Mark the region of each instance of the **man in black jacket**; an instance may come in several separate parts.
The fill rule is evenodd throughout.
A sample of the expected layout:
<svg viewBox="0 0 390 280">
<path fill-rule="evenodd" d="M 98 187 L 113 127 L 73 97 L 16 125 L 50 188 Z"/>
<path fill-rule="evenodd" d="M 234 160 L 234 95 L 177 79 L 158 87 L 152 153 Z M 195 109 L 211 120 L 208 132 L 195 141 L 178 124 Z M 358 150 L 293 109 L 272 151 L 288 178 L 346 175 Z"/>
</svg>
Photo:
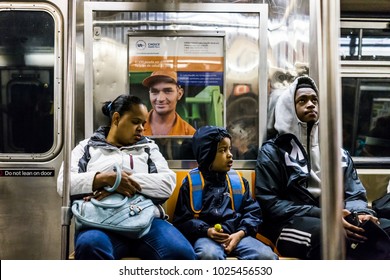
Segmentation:
<svg viewBox="0 0 390 280">
<path fill-rule="evenodd" d="M 264 222 L 261 226 L 260 232 L 275 243 L 280 254 L 287 257 L 296 257 L 302 259 L 321 259 L 321 210 L 320 206 L 321 184 L 319 138 L 318 139 L 319 109 L 318 90 L 313 80 L 309 77 L 298 77 L 278 98 L 271 112 L 273 128 L 278 134 L 275 138 L 264 143 L 259 152 L 256 167 L 256 197 L 261 206 Z M 367 237 L 363 229 L 348 222 L 345 217 L 351 213 L 355 213 L 360 222 L 368 220 L 378 223 L 375 212 L 368 208 L 365 188 L 360 181 L 349 154 L 342 150 L 342 165 L 344 176 L 344 205 L 342 222 L 347 239 L 347 245 L 367 242 Z"/>
</svg>

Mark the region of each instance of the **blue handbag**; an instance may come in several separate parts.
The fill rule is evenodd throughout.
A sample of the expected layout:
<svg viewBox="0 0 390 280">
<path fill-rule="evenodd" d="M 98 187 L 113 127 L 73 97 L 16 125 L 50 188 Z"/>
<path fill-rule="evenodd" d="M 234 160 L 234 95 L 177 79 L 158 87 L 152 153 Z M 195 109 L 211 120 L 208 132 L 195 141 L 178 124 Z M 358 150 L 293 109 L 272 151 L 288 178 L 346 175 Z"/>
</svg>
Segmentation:
<svg viewBox="0 0 390 280">
<path fill-rule="evenodd" d="M 90 201 L 82 200 L 77 200 L 72 203 L 72 212 L 75 217 L 75 221 L 76 231 L 87 229 L 101 229 L 116 232 L 131 238 L 140 238 L 149 232 L 154 216 L 154 212 L 155 208 L 153 202 L 138 193 L 131 197 L 126 197 L 118 193 L 114 193 L 104 198 L 100 202 L 92 197 Z"/>
</svg>

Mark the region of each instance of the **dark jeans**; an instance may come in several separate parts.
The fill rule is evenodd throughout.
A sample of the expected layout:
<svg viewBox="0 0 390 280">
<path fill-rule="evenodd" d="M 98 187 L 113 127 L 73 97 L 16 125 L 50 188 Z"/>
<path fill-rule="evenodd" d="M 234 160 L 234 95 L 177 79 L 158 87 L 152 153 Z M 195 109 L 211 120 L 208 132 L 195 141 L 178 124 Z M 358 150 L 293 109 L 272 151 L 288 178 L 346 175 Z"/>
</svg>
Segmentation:
<svg viewBox="0 0 390 280">
<path fill-rule="evenodd" d="M 91 260 L 102 259 L 120 259 L 126 257 L 136 257 L 147 260 L 147 259 L 176 260 L 187 259 L 192 260 L 197 258 L 191 245 L 183 235 L 171 224 L 164 220 L 158 219 L 154 219 L 152 226 L 148 234 L 139 239 L 130 239 L 114 233 L 96 229 L 83 231 L 77 234 L 75 241 L 75 259 L 87 259 Z"/>
</svg>

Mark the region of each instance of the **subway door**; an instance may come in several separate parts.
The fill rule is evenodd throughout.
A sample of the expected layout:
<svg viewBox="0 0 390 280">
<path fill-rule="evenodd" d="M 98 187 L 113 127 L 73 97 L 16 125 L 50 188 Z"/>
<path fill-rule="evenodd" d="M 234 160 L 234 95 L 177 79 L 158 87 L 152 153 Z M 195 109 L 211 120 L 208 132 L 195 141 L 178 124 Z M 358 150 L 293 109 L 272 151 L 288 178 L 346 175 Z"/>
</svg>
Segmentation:
<svg viewBox="0 0 390 280">
<path fill-rule="evenodd" d="M 56 190 L 56 177 L 62 161 L 62 97 L 63 25 L 60 9 L 48 3 L 9 3 L 0 3 L 0 169 L 0 259 L 59 259 L 61 246 L 61 199 Z"/>
</svg>

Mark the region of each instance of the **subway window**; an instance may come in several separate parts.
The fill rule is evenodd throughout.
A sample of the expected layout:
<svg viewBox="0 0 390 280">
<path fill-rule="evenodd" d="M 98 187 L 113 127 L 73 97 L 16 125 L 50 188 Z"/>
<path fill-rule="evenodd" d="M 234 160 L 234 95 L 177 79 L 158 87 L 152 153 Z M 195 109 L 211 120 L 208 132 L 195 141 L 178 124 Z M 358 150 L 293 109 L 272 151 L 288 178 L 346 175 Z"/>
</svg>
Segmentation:
<svg viewBox="0 0 390 280">
<path fill-rule="evenodd" d="M 342 104 L 343 146 L 355 159 L 355 163 L 360 167 L 381 167 L 390 164 L 390 78 L 389 72 L 390 64 L 390 29 L 387 20 L 351 19 L 342 19 L 339 46 L 341 64 L 342 90 Z"/>
<path fill-rule="evenodd" d="M 19 157 L 23 156 L 37 158 L 42 157 L 47 157 L 49 152 L 54 150 L 57 141 L 56 136 L 58 127 L 55 122 L 57 114 L 55 93 L 58 89 L 58 51 L 56 23 L 52 15 L 46 11 L 22 9 L 18 10 L 5 10 L 0 10 L 0 138 L 0 155 L 8 154 L 6 158 Z"/>
<path fill-rule="evenodd" d="M 366 157 L 390 157 L 390 79 L 386 78 L 362 78 L 346 77 L 342 79 L 343 134 L 343 145 L 353 156 Z"/>
<path fill-rule="evenodd" d="M 350 23 L 344 23 L 345 28 L 341 28 L 340 49 L 341 60 L 354 60 L 377 61 L 385 61 L 390 59 L 390 29 L 387 22 L 382 22 L 364 23 L 364 26 L 358 26 L 354 22 Z"/>
<path fill-rule="evenodd" d="M 93 28 L 100 31 L 99 36 L 94 36 L 92 46 L 95 60 L 108 60 L 106 51 L 114 46 L 120 49 L 115 56 L 109 57 L 115 68 L 126 73 L 128 78 L 128 93 L 139 96 L 146 103 L 151 116 L 155 116 L 159 113 L 156 106 L 158 93 L 153 94 L 154 89 L 145 87 L 144 80 L 160 69 L 175 71 L 174 76 L 183 93 L 182 97 L 177 101 L 175 110 L 178 115 L 195 129 L 205 125 L 225 126 L 232 135 L 232 152 L 238 166 L 238 160 L 255 160 L 262 135 L 259 125 L 265 126 L 267 83 L 266 75 L 258 75 L 266 72 L 266 26 L 265 5 L 257 11 L 207 12 L 202 11 L 186 12 L 130 12 L 126 11 L 112 12 L 101 11 L 94 13 Z M 171 161 L 169 166 L 179 166 L 180 161 L 195 159 L 192 150 L 192 141 L 193 129 L 188 133 L 156 130 L 150 125 L 145 131 L 145 135 L 151 137 L 158 145 L 165 158 Z M 108 92 L 113 89 L 101 86 L 111 79 L 120 85 L 117 73 L 104 66 L 96 63 L 93 70 L 93 75 L 95 84 L 93 93 L 96 100 L 107 100 Z M 100 105 L 94 108 L 93 126 L 98 127 L 101 122 Z M 123 63 L 124 55 L 128 56 L 128 66 Z M 108 17 L 111 22 L 107 24 Z"/>
</svg>

